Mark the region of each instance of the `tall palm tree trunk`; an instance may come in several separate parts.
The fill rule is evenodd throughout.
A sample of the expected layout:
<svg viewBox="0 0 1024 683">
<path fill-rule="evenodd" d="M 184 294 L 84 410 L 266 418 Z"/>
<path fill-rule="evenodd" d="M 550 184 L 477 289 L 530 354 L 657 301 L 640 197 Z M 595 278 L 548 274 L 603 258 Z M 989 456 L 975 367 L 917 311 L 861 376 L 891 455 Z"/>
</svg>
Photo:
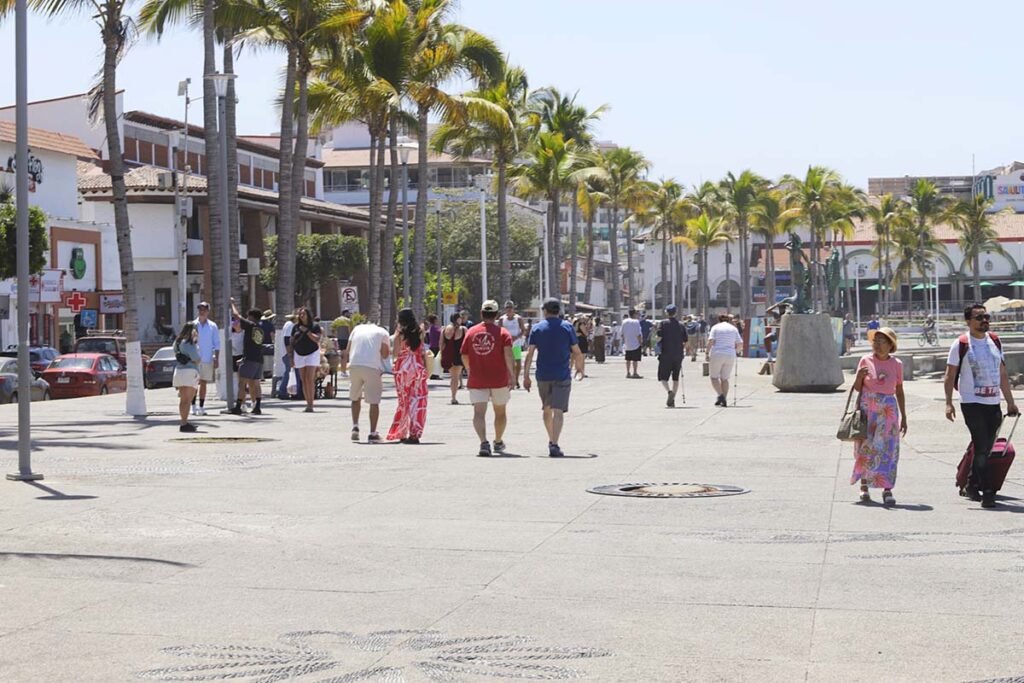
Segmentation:
<svg viewBox="0 0 1024 683">
<path fill-rule="evenodd" d="M 980 253 L 974 254 L 972 272 L 973 280 L 972 299 L 976 302 L 981 302 L 982 300 L 980 294 Z"/>
<path fill-rule="evenodd" d="M 368 311 L 370 320 L 375 321 L 379 320 L 380 310 L 380 291 L 381 283 L 379 275 L 381 266 L 380 257 L 380 220 L 381 189 L 377 174 L 379 159 L 377 147 L 379 137 L 373 125 L 368 125 L 370 136 L 370 150 L 368 181 L 369 196 L 368 247 L 368 267 L 367 271 L 368 285 Z"/>
<path fill-rule="evenodd" d="M 204 63 L 203 74 L 204 156 L 202 160 L 202 171 L 206 174 L 207 188 L 208 240 L 205 246 L 209 251 L 212 268 L 209 275 L 210 289 L 206 296 L 212 303 L 215 320 L 228 313 L 219 309 L 223 306 L 222 279 L 219 275 L 223 267 L 224 257 L 222 243 L 223 218 L 220 199 L 224 181 L 220 174 L 219 161 L 220 149 L 218 131 L 218 105 L 214 81 L 210 77 L 216 73 L 215 29 L 215 18 L 216 2 L 204 2 L 203 7 Z"/>
<path fill-rule="evenodd" d="M 661 243 L 660 276 L 660 281 L 652 296 L 652 308 L 658 310 L 664 307 L 664 301 L 660 307 L 657 294 L 659 287 L 665 297 L 669 292 L 668 271 L 669 269 L 668 240 L 664 234 Z M 663 226 L 663 230 L 667 230 L 667 226 Z"/>
<path fill-rule="evenodd" d="M 296 84 L 298 91 L 295 118 L 296 135 L 292 161 L 291 219 L 294 227 L 290 256 L 293 264 L 296 256 L 297 235 L 303 233 L 303 226 L 301 218 L 301 202 L 305 192 L 305 171 L 308 148 L 308 91 L 309 65 L 299 64 L 296 70 Z M 308 304 L 309 292 L 303 298 L 302 304 Z M 293 266 L 292 275 L 292 284 L 293 290 L 295 273 Z"/>
<path fill-rule="evenodd" d="M 511 253 L 508 226 L 507 203 L 507 162 L 501 158 L 496 161 L 497 171 L 497 215 L 498 223 L 500 270 L 499 289 L 502 302 L 511 300 Z"/>
<path fill-rule="evenodd" d="M 568 312 L 572 314 L 576 313 L 577 285 L 576 279 L 578 262 L 578 238 L 579 240 L 577 221 L 577 205 L 574 199 L 570 196 L 570 238 L 569 242 L 570 254 L 570 268 L 568 280 Z"/>
<path fill-rule="evenodd" d="M 706 319 L 708 314 L 708 298 L 709 294 L 708 275 L 708 261 L 709 257 L 708 250 L 706 246 L 702 248 L 700 272 L 700 291 L 699 295 L 701 315 Z"/>
<path fill-rule="evenodd" d="M 594 258 L 593 211 L 588 212 L 586 227 L 587 253 L 586 258 L 586 276 L 583 299 L 588 305 L 592 305 L 592 285 Z"/>
<path fill-rule="evenodd" d="M 276 305 L 290 311 L 295 305 L 295 273 L 296 229 L 294 221 L 292 198 L 294 99 L 296 76 L 296 55 L 293 49 L 288 49 L 286 75 L 282 107 L 279 152 L 278 204 L 279 208 L 277 231 L 277 255 L 278 276 L 276 286 Z M 277 324 L 283 326 L 284 320 L 278 316 Z"/>
<path fill-rule="evenodd" d="M 633 245 L 631 235 L 631 228 L 626 225 L 623 226 L 626 243 L 627 269 L 627 280 L 629 295 L 627 302 L 627 308 L 632 308 L 635 304 L 636 300 L 635 283 L 635 278 L 633 262 Z"/>
<path fill-rule="evenodd" d="M 389 186 L 389 192 L 385 230 L 382 242 L 382 259 L 381 278 L 383 285 L 382 299 L 383 307 L 382 325 L 390 330 L 393 326 L 396 313 L 395 304 L 396 293 L 394 283 L 394 260 L 398 194 L 395 180 L 399 177 L 398 172 L 399 164 L 397 146 L 397 117 L 392 117 L 389 130 L 388 143 L 390 154 L 390 172 L 391 182 Z"/>
<path fill-rule="evenodd" d="M 124 175 L 124 163 L 119 132 L 116 105 L 116 72 L 122 39 L 121 35 L 120 16 L 110 16 L 103 28 L 104 58 L 102 77 L 102 105 L 111 183 L 115 225 L 123 295 L 125 300 L 124 331 L 127 344 L 126 354 L 128 376 L 126 402 L 126 413 L 135 416 L 146 415 L 146 401 L 144 392 L 141 347 L 137 313 L 138 309 L 130 224 Z"/>
<path fill-rule="evenodd" d="M 236 92 L 234 79 L 229 79 L 227 85 L 225 106 L 226 130 L 227 177 L 225 190 L 228 200 L 228 217 L 224 223 L 229 231 L 229 256 L 231 275 L 231 296 L 241 302 L 241 287 L 239 246 L 240 238 L 240 218 L 238 196 L 238 173 L 236 103 Z M 234 75 L 231 32 L 226 32 L 224 38 L 223 61 L 224 74 Z M 255 292 L 249 293 L 255 302 Z"/>
<path fill-rule="evenodd" d="M 775 279 L 774 242 L 774 237 L 768 236 L 766 239 L 766 256 L 765 260 L 766 266 L 766 306 L 770 306 L 774 305 L 776 296 Z"/>
<path fill-rule="evenodd" d="M 850 285 L 849 270 L 849 264 L 847 259 L 846 238 L 844 234 L 840 239 L 841 249 L 841 256 L 843 263 L 843 272 L 844 286 L 846 293 L 844 301 L 846 312 L 851 312 L 854 293 L 854 287 Z"/>
<path fill-rule="evenodd" d="M 560 274 L 561 252 L 559 231 L 560 193 L 556 191 L 552 193 L 549 221 L 549 288 L 550 296 L 557 299 L 561 298 Z"/>
<path fill-rule="evenodd" d="M 739 246 L 740 250 L 739 269 L 740 267 L 739 280 L 741 285 L 740 296 L 740 308 L 741 318 L 745 319 L 750 317 L 751 281 L 749 273 L 749 256 L 748 252 L 749 230 L 745 218 L 738 220 Z"/>
<path fill-rule="evenodd" d="M 612 207 L 612 214 L 610 218 L 609 240 L 610 248 L 611 290 L 608 303 L 614 320 L 618 320 L 621 316 L 621 275 L 619 271 L 618 234 L 617 218 L 618 214 L 618 206 L 616 202 Z"/>
<path fill-rule="evenodd" d="M 426 223 L 429 186 L 428 179 L 428 108 L 421 105 L 418 109 L 418 173 L 414 228 L 412 274 L 410 295 L 412 300 L 410 305 L 418 319 L 423 319 L 425 298 L 426 239 Z M 502 270 L 507 266 L 507 261 L 500 263 Z"/>
</svg>

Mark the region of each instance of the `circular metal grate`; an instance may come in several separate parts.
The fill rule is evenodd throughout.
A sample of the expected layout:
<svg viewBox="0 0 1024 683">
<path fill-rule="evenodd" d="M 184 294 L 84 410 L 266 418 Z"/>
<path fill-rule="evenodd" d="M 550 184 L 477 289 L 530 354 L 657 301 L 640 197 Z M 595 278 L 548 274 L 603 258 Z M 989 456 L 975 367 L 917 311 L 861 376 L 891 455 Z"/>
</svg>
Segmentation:
<svg viewBox="0 0 1024 683">
<path fill-rule="evenodd" d="M 737 495 L 748 493 L 750 489 L 727 485 L 672 482 L 655 483 L 649 482 L 643 483 L 632 483 L 600 486 L 587 489 L 588 492 L 601 495 L 653 498 L 694 498 L 715 497 Z"/>
</svg>

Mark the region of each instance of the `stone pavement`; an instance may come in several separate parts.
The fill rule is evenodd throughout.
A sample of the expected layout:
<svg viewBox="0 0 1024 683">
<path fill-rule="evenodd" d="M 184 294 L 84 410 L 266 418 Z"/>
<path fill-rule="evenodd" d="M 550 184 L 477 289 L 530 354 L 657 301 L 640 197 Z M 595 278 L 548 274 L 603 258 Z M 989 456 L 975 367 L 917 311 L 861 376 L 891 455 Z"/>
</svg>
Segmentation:
<svg viewBox="0 0 1024 683">
<path fill-rule="evenodd" d="M 848 485 L 852 448 L 833 439 L 844 395 L 777 394 L 752 360 L 740 362 L 739 406 L 719 409 L 698 364 L 686 363 L 686 406 L 668 411 L 649 358 L 641 366 L 645 381 L 626 381 L 621 360 L 613 359 L 575 387 L 563 445 L 571 458 L 548 459 L 536 395 L 515 392 L 507 441 L 516 457 L 477 459 L 469 405 L 449 406 L 443 382 L 433 387 L 424 446 L 351 444 L 347 399 L 323 401 L 311 416 L 297 403 L 268 401 L 262 418 L 199 417 L 204 437 L 258 437 L 267 441 L 200 443 L 176 432 L 172 390 L 149 391 L 150 419 L 140 422 L 121 416 L 122 396 L 34 404 L 35 467 L 47 477 L 38 486 L 0 481 L 0 681 L 465 681 L 578 679 L 604 681 L 971 681 L 1024 675 L 1020 585 L 1024 572 L 1024 465 L 1012 470 L 1001 509 L 989 512 L 955 495 L 953 470 L 967 440 L 965 427 L 944 422 L 937 382 L 907 383 L 910 433 L 905 441 L 894 510 L 856 504 L 856 489 Z M 746 495 L 697 499 L 643 499 L 593 495 L 587 487 L 628 482 L 697 482 L 747 487 Z M 0 406 L 0 441 L 5 472 L 16 468 L 16 406 Z M 383 408 L 385 428 L 393 410 L 393 396 Z"/>
</svg>

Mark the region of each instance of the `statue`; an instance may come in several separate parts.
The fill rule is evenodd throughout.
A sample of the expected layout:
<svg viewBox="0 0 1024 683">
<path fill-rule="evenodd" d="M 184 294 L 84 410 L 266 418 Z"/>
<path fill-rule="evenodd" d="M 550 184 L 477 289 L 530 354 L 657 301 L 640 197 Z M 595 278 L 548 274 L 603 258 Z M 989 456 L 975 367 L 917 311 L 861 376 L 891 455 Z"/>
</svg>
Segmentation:
<svg viewBox="0 0 1024 683">
<path fill-rule="evenodd" d="M 789 312 L 799 314 L 812 312 L 809 305 L 810 291 L 810 278 L 807 260 L 802 250 L 802 241 L 797 234 L 791 232 L 789 241 L 785 245 L 790 255 L 790 271 L 794 291 L 793 295 L 784 299 L 781 303 L 787 304 L 790 308 Z"/>
<path fill-rule="evenodd" d="M 826 286 L 828 307 L 829 311 L 837 311 L 839 307 L 840 266 L 840 257 L 837 249 L 833 247 L 825 265 Z"/>
</svg>

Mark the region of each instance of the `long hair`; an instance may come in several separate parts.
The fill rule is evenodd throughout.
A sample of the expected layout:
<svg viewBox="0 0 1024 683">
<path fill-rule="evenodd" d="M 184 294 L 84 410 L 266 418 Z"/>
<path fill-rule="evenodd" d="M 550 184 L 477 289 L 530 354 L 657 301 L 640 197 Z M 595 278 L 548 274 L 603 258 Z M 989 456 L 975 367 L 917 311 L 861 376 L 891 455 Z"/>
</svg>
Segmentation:
<svg viewBox="0 0 1024 683">
<path fill-rule="evenodd" d="M 196 330 L 195 322 L 189 321 L 184 324 L 176 338 L 174 344 L 176 349 L 181 342 L 191 342 L 193 334 Z"/>
<path fill-rule="evenodd" d="M 411 309 L 406 308 L 399 311 L 398 317 L 399 331 L 409 349 L 414 351 L 418 349 L 422 342 L 422 335 L 414 313 Z"/>
<path fill-rule="evenodd" d="M 300 324 L 305 325 L 311 328 L 314 324 L 314 319 L 308 307 L 302 306 L 296 309 L 295 313 L 296 321 L 295 319 L 296 324 Z M 302 314 L 304 311 L 306 315 L 305 318 L 306 322 L 303 322 Z"/>
</svg>

